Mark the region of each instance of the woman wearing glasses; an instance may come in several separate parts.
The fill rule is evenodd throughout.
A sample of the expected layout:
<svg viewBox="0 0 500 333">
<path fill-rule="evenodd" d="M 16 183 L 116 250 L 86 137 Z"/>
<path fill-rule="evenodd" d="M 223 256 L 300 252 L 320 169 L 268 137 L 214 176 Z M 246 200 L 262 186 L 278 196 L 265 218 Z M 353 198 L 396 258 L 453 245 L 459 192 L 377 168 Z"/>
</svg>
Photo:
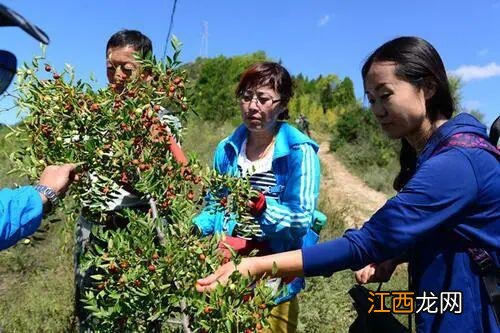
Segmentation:
<svg viewBox="0 0 500 333">
<path fill-rule="evenodd" d="M 194 221 L 203 235 L 222 233 L 228 235 L 225 242 L 237 249 L 242 249 L 241 253 L 256 248 L 263 249 L 264 253 L 275 253 L 302 248 L 303 238 L 310 230 L 319 192 L 320 165 L 317 155 L 318 145 L 284 120 L 289 119 L 287 105 L 292 95 L 292 80 L 286 69 L 277 63 L 265 62 L 253 65 L 243 73 L 236 90 L 237 99 L 239 103 L 243 122 L 230 136 L 220 142 L 215 150 L 214 167 L 219 173 L 244 177 L 249 176 L 252 187 L 260 192 L 259 197 L 251 201 L 250 212 L 255 218 L 252 224 L 239 225 L 236 221 L 225 219 L 223 213 L 214 212 L 208 205 Z M 286 292 L 278 294 L 276 300 L 277 305 L 272 311 L 269 320 L 272 332 L 295 332 L 298 319 L 298 304 L 296 295 L 304 286 L 303 279 L 294 278 L 275 281 L 278 286 L 286 286 Z"/>
</svg>

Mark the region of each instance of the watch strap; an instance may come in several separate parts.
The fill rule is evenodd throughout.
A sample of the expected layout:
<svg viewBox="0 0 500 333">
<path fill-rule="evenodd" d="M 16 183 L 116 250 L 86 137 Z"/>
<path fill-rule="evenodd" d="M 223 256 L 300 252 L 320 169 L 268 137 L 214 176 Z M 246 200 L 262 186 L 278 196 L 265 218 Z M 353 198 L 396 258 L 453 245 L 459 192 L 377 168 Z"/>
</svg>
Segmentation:
<svg viewBox="0 0 500 333">
<path fill-rule="evenodd" d="M 59 200 L 59 198 L 56 193 L 53 189 L 47 186 L 38 184 L 34 186 L 34 189 L 45 196 L 51 203 L 53 205 L 57 204 L 57 203 Z"/>
</svg>

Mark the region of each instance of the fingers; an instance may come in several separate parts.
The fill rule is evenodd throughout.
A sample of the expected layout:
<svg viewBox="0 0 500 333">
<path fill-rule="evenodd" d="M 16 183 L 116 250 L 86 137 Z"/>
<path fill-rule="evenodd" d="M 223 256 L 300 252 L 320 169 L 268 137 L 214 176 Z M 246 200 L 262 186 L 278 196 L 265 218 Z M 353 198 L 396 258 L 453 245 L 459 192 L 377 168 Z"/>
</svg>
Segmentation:
<svg viewBox="0 0 500 333">
<path fill-rule="evenodd" d="M 234 262 L 228 262 L 220 267 L 212 274 L 204 278 L 200 279 L 196 281 L 196 288 L 198 292 L 212 291 L 216 288 L 218 284 L 226 285 L 231 275 L 236 269 Z"/>
<path fill-rule="evenodd" d="M 67 191 L 69 185 L 75 180 L 76 174 L 76 165 L 74 164 L 64 164 L 59 167 L 59 170 L 61 173 L 65 178 L 65 182 L 62 183 L 61 192 L 63 193 Z"/>
<path fill-rule="evenodd" d="M 77 173 L 76 166 L 75 164 L 66 164 L 66 165 L 68 172 L 68 182 L 64 190 L 66 192 L 70 184 L 74 182 L 74 181 L 78 181 L 79 177 Z"/>
<path fill-rule="evenodd" d="M 374 278 L 376 274 L 376 266 L 375 264 L 371 264 L 365 271 L 363 279 L 365 281 L 364 283 L 374 282 Z"/>
<path fill-rule="evenodd" d="M 223 285 L 227 284 L 227 278 L 223 278 L 218 274 L 214 273 L 202 279 L 197 280 L 196 283 L 196 290 L 199 292 L 212 291 L 216 289 L 217 285 L 221 284 Z"/>
<path fill-rule="evenodd" d="M 74 181 L 76 176 L 76 164 L 64 164 L 62 165 L 55 165 L 47 166 L 43 172 L 40 178 L 39 183 L 54 189 L 58 195 L 63 194 L 67 189 L 70 183 Z"/>
<path fill-rule="evenodd" d="M 374 281 L 374 277 L 376 272 L 376 266 L 375 264 L 371 264 L 366 266 L 362 269 L 355 272 L 355 278 L 358 284 L 365 284 Z"/>
<path fill-rule="evenodd" d="M 355 272 L 355 278 L 358 284 L 364 284 L 374 282 L 385 282 L 389 281 L 397 265 L 393 264 L 391 260 L 378 264 L 372 264 L 368 265 L 362 269 Z"/>
<path fill-rule="evenodd" d="M 75 164 L 69 163 L 67 164 L 63 164 L 61 167 L 65 169 L 65 171 L 66 169 L 68 174 L 69 174 L 73 172 L 75 172 L 76 166 Z"/>
<path fill-rule="evenodd" d="M 62 174 L 66 175 L 69 182 L 71 182 L 75 179 L 76 173 L 76 165 L 74 164 L 65 164 L 60 166 L 60 170 Z"/>
<path fill-rule="evenodd" d="M 363 276 L 364 268 L 355 272 L 355 278 L 357 283 L 360 284 L 364 284 L 365 282 Z"/>
<path fill-rule="evenodd" d="M 202 279 L 197 280 L 196 283 L 196 290 L 199 292 L 211 291 L 215 289 L 218 283 L 217 275 L 214 273 Z"/>
</svg>

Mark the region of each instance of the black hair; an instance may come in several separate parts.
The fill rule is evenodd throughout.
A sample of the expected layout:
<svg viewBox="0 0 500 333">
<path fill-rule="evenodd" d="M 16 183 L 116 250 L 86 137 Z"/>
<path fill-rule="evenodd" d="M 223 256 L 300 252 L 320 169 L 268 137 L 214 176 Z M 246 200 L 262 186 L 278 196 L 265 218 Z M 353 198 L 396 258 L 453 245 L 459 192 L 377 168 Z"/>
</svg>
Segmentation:
<svg viewBox="0 0 500 333">
<path fill-rule="evenodd" d="M 491 143 L 495 146 L 498 146 L 500 134 L 500 116 L 498 117 L 497 117 L 495 121 L 492 123 L 489 134 L 489 139 Z"/>
<path fill-rule="evenodd" d="M 150 39 L 139 31 L 135 30 L 128 30 L 124 29 L 117 32 L 111 36 L 107 43 L 106 48 L 106 53 L 111 48 L 131 46 L 135 51 L 145 55 L 153 52 L 152 43 Z"/>
<path fill-rule="evenodd" d="M 399 78 L 408 82 L 418 88 L 433 88 L 434 92 L 433 96 L 426 101 L 426 106 L 427 116 L 431 122 L 434 122 L 443 116 L 447 119 L 451 118 L 454 112 L 455 108 L 445 68 L 442 59 L 434 47 L 424 39 L 417 37 L 406 36 L 397 38 L 387 42 L 375 50 L 367 59 L 362 68 L 362 76 L 364 81 L 373 63 L 384 61 L 395 62 L 395 75 Z M 417 154 L 414 148 L 403 137 L 400 158 L 400 164 L 401 168 L 394 182 L 393 186 L 398 192 L 405 185 L 415 172 L 416 168 Z"/>
</svg>

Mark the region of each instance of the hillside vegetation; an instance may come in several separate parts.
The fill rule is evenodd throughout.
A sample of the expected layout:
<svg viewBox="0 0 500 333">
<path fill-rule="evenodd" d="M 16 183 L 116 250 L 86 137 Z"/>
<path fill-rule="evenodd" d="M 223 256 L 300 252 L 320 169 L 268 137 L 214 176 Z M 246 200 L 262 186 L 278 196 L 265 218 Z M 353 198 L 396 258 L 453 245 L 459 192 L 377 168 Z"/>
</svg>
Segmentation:
<svg viewBox="0 0 500 333">
<path fill-rule="evenodd" d="M 6 332 L 61 332 L 74 330 L 73 305 L 73 232 L 75 217 L 59 216 L 62 221 L 52 223 L 45 221 L 42 228 L 28 244 L 21 243 L 9 250 L 0 252 L 0 327 Z M 399 142 L 387 140 L 382 133 L 373 115 L 355 97 L 351 78 L 340 78 L 334 74 L 326 74 L 312 79 L 299 74 L 294 76 L 295 94 L 289 105 L 292 125 L 300 114 L 304 114 L 310 121 L 312 130 L 327 143 L 334 154 L 354 174 L 361 178 L 372 188 L 392 195 L 392 180 L 398 169 Z M 242 71 L 251 64 L 257 61 L 269 60 L 264 51 L 233 57 L 200 58 L 184 67 L 188 74 L 194 108 L 197 114 L 189 117 L 182 145 L 186 152 L 197 155 L 204 164 L 211 165 L 212 155 L 217 143 L 231 132 L 240 122 L 239 108 L 233 93 Z M 347 291 L 354 283 L 351 271 L 344 271 L 327 278 L 308 279 L 306 291 L 300 294 L 300 332 L 346 332 L 355 315 Z M 340 236 L 349 225 L 350 218 L 359 205 L 334 202 L 322 191 L 319 206 L 328 216 L 328 223 L 322 234 L 322 240 Z M 16 148 L 16 141 L 4 138 L 9 129 L 0 126 L 0 187 L 8 187 L 28 182 L 6 173 L 12 168 L 7 156 Z M 398 270 L 392 281 L 383 287 L 389 290 L 406 290 L 406 274 L 404 270 Z M 454 89 L 458 102 L 460 85 L 455 82 Z M 322 165 L 323 171 L 332 166 Z"/>
</svg>

